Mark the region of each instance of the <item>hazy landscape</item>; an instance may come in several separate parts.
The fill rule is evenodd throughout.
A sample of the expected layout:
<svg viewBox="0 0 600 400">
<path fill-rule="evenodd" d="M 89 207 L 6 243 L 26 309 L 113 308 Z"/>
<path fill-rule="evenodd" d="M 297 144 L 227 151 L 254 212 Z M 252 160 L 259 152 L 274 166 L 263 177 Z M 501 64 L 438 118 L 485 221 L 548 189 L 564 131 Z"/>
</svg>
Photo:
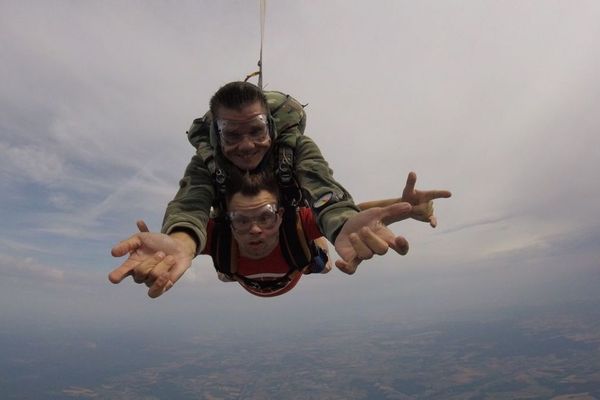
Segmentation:
<svg viewBox="0 0 600 400">
<path fill-rule="evenodd" d="M 208 330 L 189 326 L 179 330 L 174 326 L 156 335 L 139 330 L 49 331 L 39 330 L 15 331 L 4 325 L 0 332 L 0 386 L 3 399 L 58 399 L 81 398 L 124 399 L 524 399 L 600 399 L 600 301 L 589 301 L 523 308 L 512 308 L 481 312 L 455 312 L 429 320 L 400 321 L 396 316 L 319 323 L 317 327 L 292 329 L 284 326 L 270 330 Z"/>
</svg>

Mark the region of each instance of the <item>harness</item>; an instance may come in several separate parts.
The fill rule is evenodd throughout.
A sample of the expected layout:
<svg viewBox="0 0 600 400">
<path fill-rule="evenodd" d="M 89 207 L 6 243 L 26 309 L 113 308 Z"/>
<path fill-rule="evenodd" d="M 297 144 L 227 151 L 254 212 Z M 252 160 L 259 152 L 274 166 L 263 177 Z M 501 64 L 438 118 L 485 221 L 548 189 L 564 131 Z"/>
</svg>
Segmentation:
<svg viewBox="0 0 600 400">
<path fill-rule="evenodd" d="M 251 279 L 238 274 L 238 263 L 239 249 L 231 231 L 230 224 L 226 219 L 216 220 L 211 235 L 211 252 L 215 269 L 231 280 L 237 281 L 261 293 L 268 294 L 284 287 L 299 273 L 320 272 L 327 261 L 327 255 L 312 241 L 306 238 L 297 207 L 285 207 L 283 218 L 279 233 L 279 245 L 284 258 L 289 267 L 288 271 L 284 276 L 274 279 L 267 280 Z"/>
</svg>

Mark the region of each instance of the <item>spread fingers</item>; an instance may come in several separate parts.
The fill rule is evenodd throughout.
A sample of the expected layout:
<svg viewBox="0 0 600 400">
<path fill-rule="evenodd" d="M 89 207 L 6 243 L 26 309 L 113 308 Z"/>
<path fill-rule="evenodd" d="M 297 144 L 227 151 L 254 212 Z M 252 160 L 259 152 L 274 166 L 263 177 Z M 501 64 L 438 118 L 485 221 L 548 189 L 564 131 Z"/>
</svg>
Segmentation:
<svg viewBox="0 0 600 400">
<path fill-rule="evenodd" d="M 160 276 L 164 275 L 168 275 L 168 274 L 175 263 L 175 258 L 171 255 L 167 256 L 161 261 L 157 264 L 148 272 L 145 282 L 148 287 L 151 287 Z"/>
<path fill-rule="evenodd" d="M 388 243 L 379 236 L 368 227 L 362 227 L 359 233 L 362 243 L 364 243 L 371 253 L 382 255 L 387 252 L 389 247 Z"/>
<path fill-rule="evenodd" d="M 159 251 L 154 254 L 153 256 L 149 257 L 134 269 L 133 274 L 134 281 L 137 283 L 143 283 L 147 279 L 148 275 L 152 269 L 156 266 L 164 259 L 165 255 L 164 253 Z"/>
</svg>

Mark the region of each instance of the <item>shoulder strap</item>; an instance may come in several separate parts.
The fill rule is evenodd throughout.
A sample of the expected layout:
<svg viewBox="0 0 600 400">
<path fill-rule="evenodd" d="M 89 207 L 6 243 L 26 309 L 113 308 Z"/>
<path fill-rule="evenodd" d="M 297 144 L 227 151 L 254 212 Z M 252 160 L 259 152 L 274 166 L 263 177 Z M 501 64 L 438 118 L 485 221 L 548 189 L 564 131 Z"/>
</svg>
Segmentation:
<svg viewBox="0 0 600 400">
<path fill-rule="evenodd" d="M 303 194 L 295 173 L 295 153 L 297 142 L 299 136 L 294 134 L 287 134 L 279 137 L 276 143 L 276 161 L 274 165 L 282 200 L 282 204 L 286 207 L 297 207 L 304 204 Z"/>
<path fill-rule="evenodd" d="M 277 178 L 283 205 L 295 208 L 301 204 L 303 200 L 303 197 L 301 189 L 294 172 L 294 150 L 286 145 L 279 145 L 277 151 L 276 174 Z"/>
<path fill-rule="evenodd" d="M 201 142 L 197 146 L 197 155 L 202 159 L 210 174 L 215 191 L 215 198 L 213 201 L 213 206 L 216 210 L 217 214 L 226 209 L 225 206 L 225 198 L 226 190 L 227 174 L 223 168 L 218 165 L 215 156 L 215 152 L 212 146 L 209 143 Z"/>
<path fill-rule="evenodd" d="M 226 221 L 222 220 L 215 223 L 211 236 L 211 253 L 215 269 L 232 279 L 237 270 L 237 263 L 239 251 L 235 240 L 233 240 L 231 230 L 229 225 Z"/>
<path fill-rule="evenodd" d="M 189 129 L 186 133 L 189 141 L 196 149 L 196 155 L 202 160 L 209 172 L 215 189 L 215 199 L 212 204 L 216 210 L 223 210 L 225 194 L 227 175 L 224 168 L 222 168 L 216 158 L 215 151 L 210 139 L 212 120 L 212 114 L 208 110 L 203 117 L 195 119 Z"/>
<path fill-rule="evenodd" d="M 280 244 L 283 255 L 291 269 L 301 269 L 307 266 L 311 261 L 313 257 L 312 250 L 303 228 L 297 207 L 285 207 L 282 223 L 280 230 Z"/>
</svg>

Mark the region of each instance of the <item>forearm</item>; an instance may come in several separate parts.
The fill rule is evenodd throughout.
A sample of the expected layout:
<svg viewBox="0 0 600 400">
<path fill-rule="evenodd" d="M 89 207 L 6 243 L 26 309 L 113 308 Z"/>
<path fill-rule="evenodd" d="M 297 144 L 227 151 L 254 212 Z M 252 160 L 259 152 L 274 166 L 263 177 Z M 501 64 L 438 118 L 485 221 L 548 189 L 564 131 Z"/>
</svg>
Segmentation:
<svg viewBox="0 0 600 400">
<path fill-rule="evenodd" d="M 214 191 L 210 174 L 199 156 L 195 155 L 192 159 L 186 170 L 184 177 L 180 180 L 180 187 L 175 197 L 168 205 L 165 214 L 161 231 L 167 234 L 177 231 L 185 230 L 187 234 L 196 236 L 197 252 L 201 252 L 206 244 L 206 226 L 208 222 L 209 215 L 214 196 Z"/>
<path fill-rule="evenodd" d="M 430 202 L 413 205 L 410 214 L 407 215 L 405 219 L 411 218 L 419 221 L 428 222 L 433 215 L 433 208 L 431 200 Z M 386 207 L 397 203 L 404 202 L 404 198 L 395 198 L 391 199 L 377 200 L 360 203 L 359 202 L 358 206 L 361 210 L 365 210 L 376 207 Z"/>
<path fill-rule="evenodd" d="M 391 199 L 376 200 L 359 203 L 358 206 L 361 210 L 364 210 L 375 207 L 385 207 L 402 201 L 402 199 L 400 198 L 393 198 Z"/>
</svg>

